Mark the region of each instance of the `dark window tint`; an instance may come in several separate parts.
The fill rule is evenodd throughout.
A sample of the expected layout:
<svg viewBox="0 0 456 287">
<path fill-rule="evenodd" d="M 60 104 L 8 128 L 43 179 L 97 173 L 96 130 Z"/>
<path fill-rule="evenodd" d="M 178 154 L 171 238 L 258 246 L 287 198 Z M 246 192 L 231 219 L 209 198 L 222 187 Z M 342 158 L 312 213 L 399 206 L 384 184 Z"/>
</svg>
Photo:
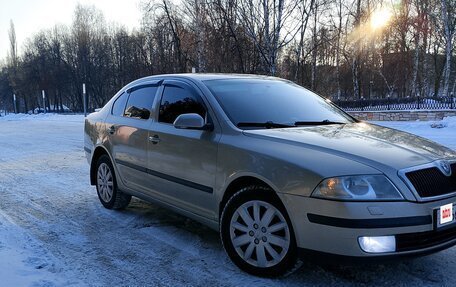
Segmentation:
<svg viewBox="0 0 456 287">
<path fill-rule="evenodd" d="M 172 124 L 177 117 L 182 114 L 191 113 L 196 113 L 200 115 L 204 118 L 206 117 L 206 110 L 200 98 L 188 90 L 181 88 L 173 86 L 166 86 L 161 101 L 159 115 L 159 121 Z"/>
<path fill-rule="evenodd" d="M 115 101 L 112 108 L 112 114 L 116 116 L 123 116 L 124 114 L 124 112 L 128 95 L 127 93 L 124 93 L 118 97 Z"/>
<path fill-rule="evenodd" d="M 307 123 L 332 122 L 349 123 L 353 120 L 346 114 L 319 96 L 297 85 L 281 80 L 245 79 L 228 79 L 226 80 L 209 80 L 204 82 L 219 102 L 234 124 L 239 126 L 240 123 L 265 123 L 269 122 L 293 126 L 300 122 Z"/>
<path fill-rule="evenodd" d="M 142 112 L 146 111 L 150 112 L 151 111 L 156 92 L 158 88 L 157 86 L 151 86 L 147 87 L 143 87 L 132 91 L 128 99 L 127 106 L 125 112 L 125 116 L 138 118 L 142 118 L 141 117 Z"/>
</svg>

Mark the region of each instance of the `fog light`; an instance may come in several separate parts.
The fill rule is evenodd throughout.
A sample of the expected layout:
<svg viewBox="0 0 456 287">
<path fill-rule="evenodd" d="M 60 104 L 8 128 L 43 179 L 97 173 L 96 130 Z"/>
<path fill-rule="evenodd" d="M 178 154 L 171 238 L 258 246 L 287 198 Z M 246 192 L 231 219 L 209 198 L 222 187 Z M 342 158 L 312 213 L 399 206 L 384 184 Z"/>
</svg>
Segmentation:
<svg viewBox="0 0 456 287">
<path fill-rule="evenodd" d="M 396 243 L 395 236 L 377 236 L 373 237 L 365 236 L 364 237 L 360 237 L 358 238 L 359 244 L 362 250 L 369 253 L 379 253 L 394 252 L 396 249 Z"/>
</svg>

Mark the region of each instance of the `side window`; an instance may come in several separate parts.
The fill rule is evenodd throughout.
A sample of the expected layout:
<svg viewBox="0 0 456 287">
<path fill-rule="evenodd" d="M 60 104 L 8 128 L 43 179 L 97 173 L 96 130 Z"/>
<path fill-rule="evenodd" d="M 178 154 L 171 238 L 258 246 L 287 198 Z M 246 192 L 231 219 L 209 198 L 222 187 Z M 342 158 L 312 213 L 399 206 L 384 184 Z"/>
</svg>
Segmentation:
<svg viewBox="0 0 456 287">
<path fill-rule="evenodd" d="M 149 115 L 152 108 L 153 103 L 158 87 L 156 86 L 148 86 L 144 87 L 132 91 L 129 96 L 125 111 L 124 116 L 128 117 L 139 118 L 149 118 L 143 116 L 148 113 Z"/>
<path fill-rule="evenodd" d="M 127 93 L 123 93 L 117 98 L 113 104 L 112 109 L 112 115 L 117 116 L 123 116 L 128 96 L 128 94 Z"/>
<path fill-rule="evenodd" d="M 162 99 L 161 100 L 159 114 L 159 122 L 169 123 L 172 124 L 179 115 L 187 113 L 196 113 L 200 115 L 204 118 L 206 118 L 206 110 L 199 96 L 195 95 L 188 90 L 179 87 L 173 86 L 165 86 Z"/>
</svg>

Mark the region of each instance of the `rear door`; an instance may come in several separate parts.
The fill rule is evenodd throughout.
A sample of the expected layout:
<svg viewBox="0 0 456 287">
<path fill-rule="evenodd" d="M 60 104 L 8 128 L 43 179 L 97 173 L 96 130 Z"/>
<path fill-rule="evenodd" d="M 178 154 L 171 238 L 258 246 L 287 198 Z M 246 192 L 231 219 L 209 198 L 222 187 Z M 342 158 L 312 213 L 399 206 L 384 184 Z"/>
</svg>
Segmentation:
<svg viewBox="0 0 456 287">
<path fill-rule="evenodd" d="M 139 85 L 129 89 L 114 102 L 112 112 L 106 121 L 112 150 L 111 153 L 116 164 L 122 183 L 127 187 L 139 191 L 144 191 L 150 184 L 151 177 L 147 175 L 148 155 L 149 142 L 148 138 L 149 134 L 149 130 L 152 124 L 155 113 L 153 108 L 156 95 L 159 88 L 159 82 L 153 82 L 151 83 Z M 149 112 L 150 117 L 143 117 Z"/>
<path fill-rule="evenodd" d="M 191 113 L 198 113 L 208 122 L 213 122 L 214 116 L 196 87 L 188 83 L 175 80 L 164 80 L 156 121 L 152 125 L 150 136 L 154 140 L 149 147 L 149 172 L 156 177 L 156 188 L 166 200 L 171 200 L 173 204 L 192 212 L 210 218 L 215 218 L 214 207 L 215 200 L 213 190 L 215 183 L 217 149 L 221 131 L 216 124 L 213 131 L 178 129 L 173 126 L 173 122 L 180 114 Z"/>
</svg>

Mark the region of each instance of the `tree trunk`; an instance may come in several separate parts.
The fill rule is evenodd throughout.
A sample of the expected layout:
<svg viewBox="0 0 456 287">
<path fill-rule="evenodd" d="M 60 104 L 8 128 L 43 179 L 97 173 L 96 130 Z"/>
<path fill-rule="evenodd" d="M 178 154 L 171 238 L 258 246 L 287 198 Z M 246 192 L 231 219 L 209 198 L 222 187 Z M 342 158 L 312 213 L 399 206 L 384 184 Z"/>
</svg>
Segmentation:
<svg viewBox="0 0 456 287">
<path fill-rule="evenodd" d="M 264 38 L 265 52 L 266 58 L 265 68 L 270 74 L 272 69 L 271 56 L 271 49 L 270 30 L 270 26 L 269 19 L 270 15 L 269 8 L 269 1 L 267 0 L 262 0 L 263 7 L 264 27 Z"/>
<path fill-rule="evenodd" d="M 297 67 L 296 68 L 294 78 L 295 82 L 297 82 L 302 68 L 302 63 L 304 56 L 304 41 L 305 33 L 307 29 L 308 22 L 310 15 L 310 11 L 307 10 L 306 5 L 306 1 L 304 0 L 305 1 L 301 1 L 302 5 L 301 21 L 299 31 L 300 37 L 298 47 L 296 54 L 297 59 L 296 60 Z M 309 9 L 310 10 L 312 9 L 315 0 L 311 0 L 310 2 Z M 302 85 L 302 80 L 301 83 Z"/>
<path fill-rule="evenodd" d="M 419 34 L 419 30 L 418 30 L 415 35 L 415 46 L 414 57 L 412 74 L 412 78 L 410 92 L 411 97 L 415 97 L 419 95 L 417 89 L 418 72 L 419 64 L 419 49 L 420 49 L 419 45 L 419 41 L 420 37 Z"/>
<path fill-rule="evenodd" d="M 448 14 L 447 0 L 441 0 L 441 11 L 442 23 L 444 28 L 445 48 L 445 64 L 442 73 L 441 84 L 441 88 L 439 94 L 441 96 L 448 96 L 450 81 L 451 65 L 451 61 L 452 43 L 454 32 L 454 28 L 450 29 L 451 24 L 449 19 Z"/>
<path fill-rule="evenodd" d="M 359 80 L 359 76 L 358 63 L 356 57 L 353 59 L 352 66 L 353 84 L 353 95 L 354 99 L 359 99 L 361 98 L 360 91 Z"/>
<path fill-rule="evenodd" d="M 196 20 L 195 18 L 195 23 L 197 34 L 197 66 L 198 72 L 205 72 L 205 59 L 204 55 L 205 39 L 205 30 L 204 25 L 203 18 L 205 14 L 205 1 L 203 0 L 195 0 L 195 14 Z"/>
<path fill-rule="evenodd" d="M 355 44 L 354 53 L 354 57 L 352 63 L 352 71 L 353 91 L 353 95 L 354 99 L 362 98 L 361 97 L 359 80 L 359 76 L 360 48 L 360 40 L 357 40 Z M 355 27 L 358 27 L 360 23 L 361 13 L 361 0 L 357 0 L 356 14 L 355 19 Z"/>
<path fill-rule="evenodd" d="M 337 34 L 337 38 L 336 57 L 336 71 L 337 91 L 337 99 L 339 100 L 341 96 L 341 87 L 340 83 L 341 79 L 340 74 L 340 55 L 341 51 L 340 46 L 341 35 L 342 27 L 342 0 L 339 0 L 339 8 L 338 12 L 339 22 Z"/>
<path fill-rule="evenodd" d="M 317 63 L 317 25 L 318 9 L 316 1 L 314 4 L 314 11 L 313 9 L 314 17 L 314 21 L 312 41 L 312 57 L 311 76 L 311 90 L 316 90 L 316 83 Z"/>
<path fill-rule="evenodd" d="M 430 81 L 429 76 L 431 69 L 429 62 L 429 56 L 431 53 L 431 45 L 429 39 L 428 28 L 429 30 L 429 25 L 427 21 L 427 15 L 428 14 L 424 13 L 425 15 L 424 22 L 425 20 L 425 25 L 423 31 L 423 44 L 422 59 L 423 63 L 422 76 L 423 87 L 422 88 L 422 94 L 425 96 L 430 96 L 431 91 L 430 90 Z"/>
</svg>

